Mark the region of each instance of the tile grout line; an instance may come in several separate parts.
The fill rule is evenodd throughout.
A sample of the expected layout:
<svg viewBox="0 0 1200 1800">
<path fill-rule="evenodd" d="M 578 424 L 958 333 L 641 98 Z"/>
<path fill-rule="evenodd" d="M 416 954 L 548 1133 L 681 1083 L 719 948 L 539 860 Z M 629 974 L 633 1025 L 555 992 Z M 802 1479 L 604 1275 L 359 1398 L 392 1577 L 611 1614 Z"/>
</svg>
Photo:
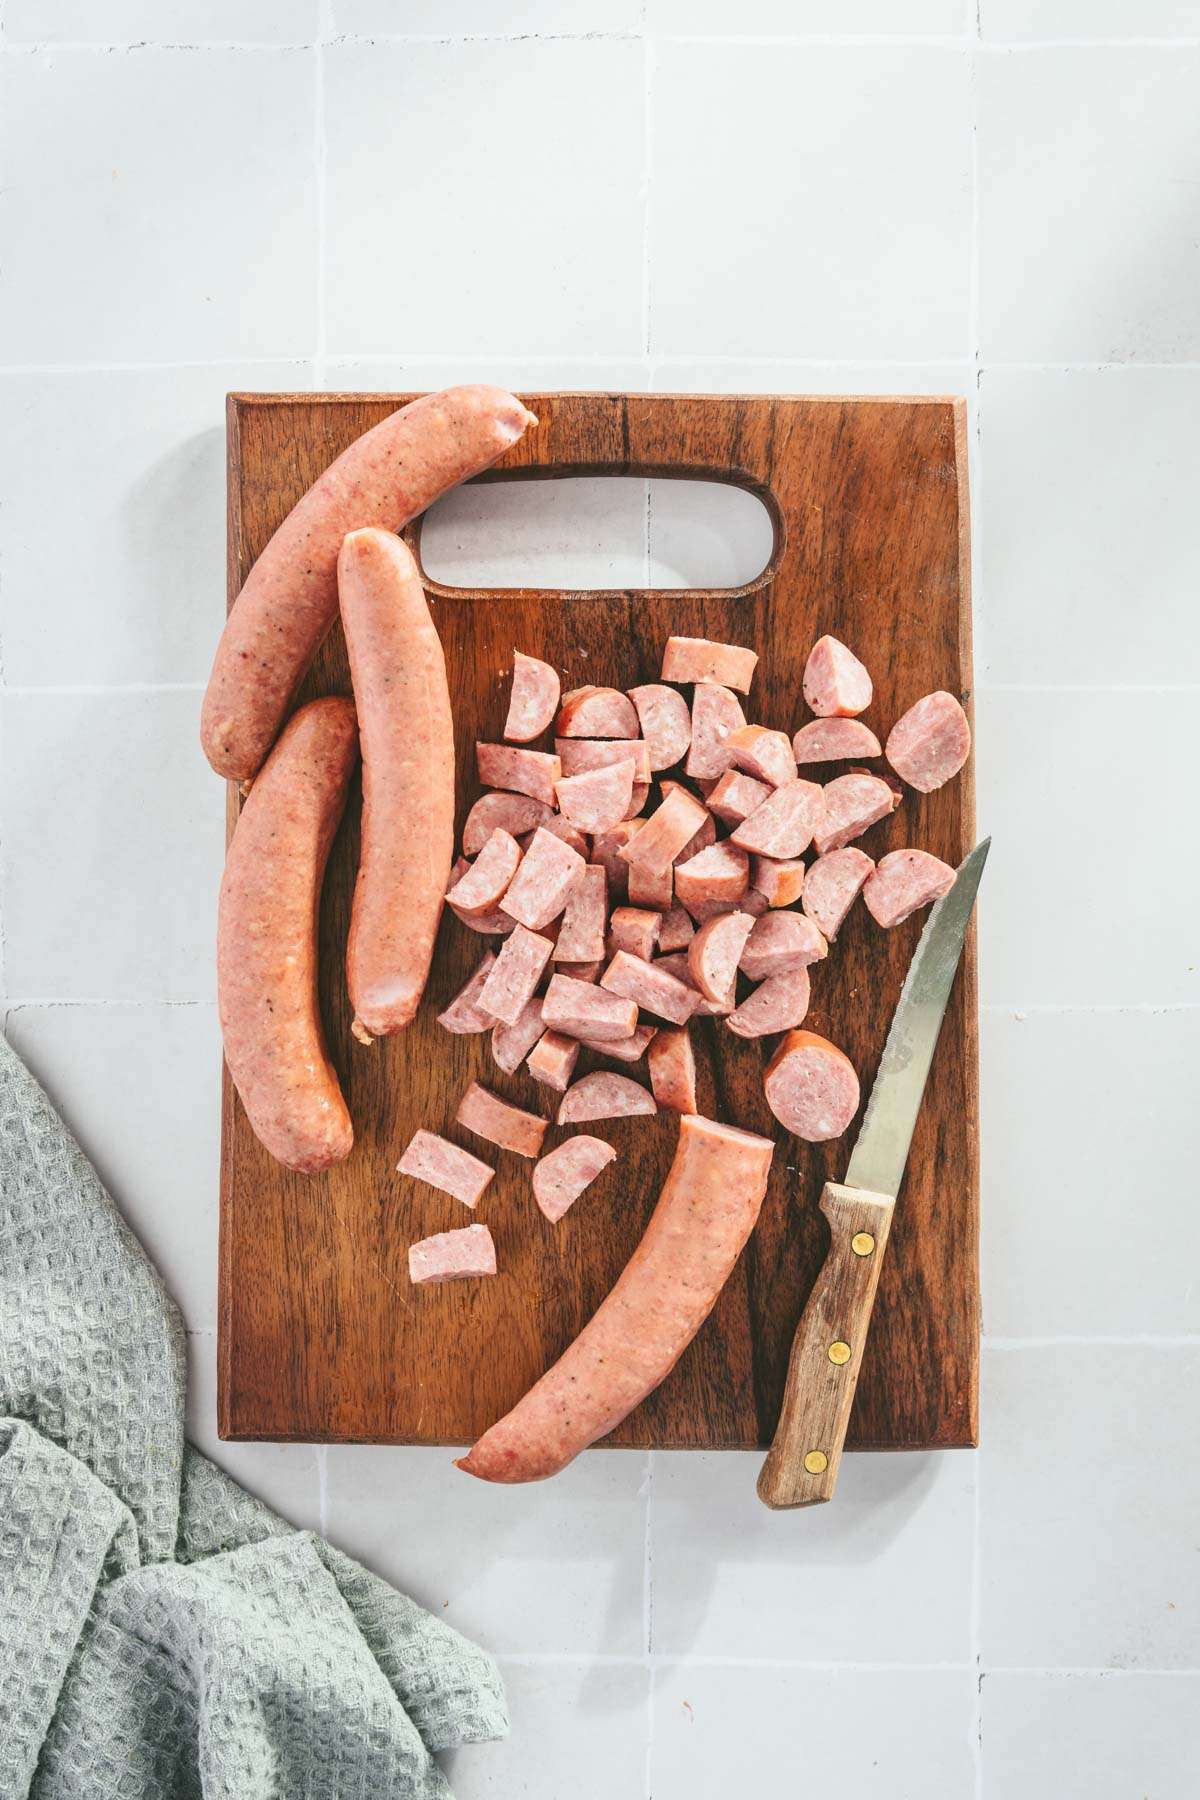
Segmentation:
<svg viewBox="0 0 1200 1800">
<path fill-rule="evenodd" d="M 928 369 L 961 370 L 970 364 L 970 357 L 846 358 L 751 356 L 700 350 L 688 353 L 657 352 L 652 359 L 656 367 L 708 365 L 733 368 L 849 370 Z M 449 349 L 402 355 L 390 348 L 327 356 L 330 364 L 348 370 L 372 364 L 393 364 L 399 369 L 456 361 L 479 365 L 516 360 L 533 367 L 538 365 L 606 368 L 629 365 L 630 357 L 617 352 L 541 354 L 509 349 L 473 350 L 466 356 Z M 309 359 L 298 353 L 273 357 L 240 357 L 232 354 L 209 359 L 170 358 L 160 361 L 26 362 L 0 363 L 0 377 L 148 373 L 168 373 L 182 369 L 273 368 L 304 367 Z M 1135 359 L 1127 361 L 1034 361 L 980 358 L 980 373 L 1106 374 L 1189 373 L 1200 370 L 1200 360 L 1154 361 Z"/>
</svg>

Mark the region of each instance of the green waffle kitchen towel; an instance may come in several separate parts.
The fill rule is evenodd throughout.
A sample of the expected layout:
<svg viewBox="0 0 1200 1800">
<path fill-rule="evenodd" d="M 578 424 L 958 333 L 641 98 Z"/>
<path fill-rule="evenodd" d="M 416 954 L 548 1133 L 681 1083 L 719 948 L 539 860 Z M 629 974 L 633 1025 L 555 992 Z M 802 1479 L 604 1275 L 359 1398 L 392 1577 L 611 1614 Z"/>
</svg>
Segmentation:
<svg viewBox="0 0 1200 1800">
<path fill-rule="evenodd" d="M 507 1732 L 505 1699 L 496 1666 L 486 1654 L 312 1533 L 292 1529 L 184 1441 L 185 1342 L 178 1312 L 90 1165 L 23 1064 L 0 1039 L 0 1799 L 257 1800 L 445 1799 L 451 1792 L 431 1753 Z"/>
</svg>

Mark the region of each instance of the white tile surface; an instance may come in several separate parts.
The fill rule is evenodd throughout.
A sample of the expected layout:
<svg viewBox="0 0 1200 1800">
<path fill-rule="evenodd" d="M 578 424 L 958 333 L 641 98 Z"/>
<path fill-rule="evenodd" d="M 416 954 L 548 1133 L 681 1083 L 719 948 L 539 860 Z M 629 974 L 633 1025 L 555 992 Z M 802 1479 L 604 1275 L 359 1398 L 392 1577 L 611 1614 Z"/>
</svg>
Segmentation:
<svg viewBox="0 0 1200 1800">
<path fill-rule="evenodd" d="M 1188 1242 L 1194 1232 L 1200 1124 L 1194 1096 L 1200 1061 L 1200 1007 L 1169 1011 L 988 1012 L 982 1021 L 984 1322 L 987 1333 L 1000 1337 L 1200 1333 L 1200 1288 L 1191 1259 L 1169 1249 Z"/>
<path fill-rule="evenodd" d="M 669 392 L 880 396 L 903 395 L 954 395 L 973 400 L 976 373 L 968 360 L 929 363 L 780 360 L 672 355 L 651 361 L 651 390 Z"/>
<path fill-rule="evenodd" d="M 1152 692 L 1053 691 L 1027 692 L 980 689 L 976 697 L 979 829 L 995 838 L 979 906 L 983 999 L 1003 1006 L 1196 1003 L 1200 996 L 1200 964 L 1191 896 L 1200 884 L 1200 849 L 1193 834 L 1179 830 L 1188 808 L 1186 785 L 1193 737 L 1192 707 Z M 1128 751 L 1138 741 L 1154 745 L 1153 778 L 1145 761 Z"/>
<path fill-rule="evenodd" d="M 967 17 L 962 0 L 842 0 L 834 7 L 821 0 L 748 0 L 734 9 L 724 0 L 647 0 L 647 25 L 651 31 L 688 36 L 756 36 L 782 37 L 880 35 L 959 35 L 964 31 Z"/>
<path fill-rule="evenodd" d="M 745 1656 L 813 1661 L 966 1662 L 970 1650 L 963 1597 L 970 1585 L 973 1552 L 975 1456 L 965 1451 L 915 1458 L 856 1453 L 842 1465 L 836 1504 L 799 1514 L 766 1510 L 754 1494 L 761 1455 L 661 1452 L 654 1455 L 651 1537 L 654 1652 L 663 1656 Z"/>
<path fill-rule="evenodd" d="M 467 1747 L 440 1758 L 458 1800 L 633 1800 L 643 1793 L 649 1729 L 649 1670 L 638 1666 L 570 1661 L 524 1664 L 504 1660 L 501 1665 L 512 1719 L 511 1736 L 502 1744 Z"/>
<path fill-rule="evenodd" d="M 0 376 L 0 399 L 7 427 L 0 441 L 0 638 L 5 680 L 14 687 L 205 681 L 225 613 L 225 394 L 230 390 L 306 389 L 311 383 L 310 364 L 260 364 Z"/>
<path fill-rule="evenodd" d="M 315 1445 L 223 1442 L 216 1435 L 216 1334 L 211 1332 L 189 1333 L 187 1341 L 188 1358 L 187 1435 L 190 1442 L 297 1528 L 316 1530 L 320 1525 L 319 1449 Z"/>
<path fill-rule="evenodd" d="M 493 0 L 332 0 L 334 26 L 338 32 L 373 35 L 432 36 L 441 38 L 486 37 L 518 37 L 532 34 L 564 36 L 637 31 L 641 21 L 641 0 L 509 0 L 499 8 Z"/>
<path fill-rule="evenodd" d="M 302 50 L 143 50 L 108 53 L 86 49 L 7 54 L 0 65 L 0 155 L 8 172 L 0 206 L 7 271 L 0 297 L 0 336 L 8 363 L 158 362 L 309 354 L 314 344 L 316 308 L 313 52 Z"/>
<path fill-rule="evenodd" d="M 3 15 L 3 39 L 10 43 L 203 44 L 215 42 L 262 43 L 304 43 L 312 41 L 318 22 L 318 0 L 165 0 L 54 0 L 8 0 Z"/>
<path fill-rule="evenodd" d="M 1195 0 L 980 0 L 981 33 L 985 40 L 1039 40 L 1065 38 L 1100 39 L 1194 37 L 1200 34 L 1200 7 Z"/>
<path fill-rule="evenodd" d="M 513 354 L 510 350 L 483 357 L 448 352 L 440 356 L 332 357 L 324 359 L 329 391 L 422 392 L 465 382 L 481 381 L 503 385 L 520 395 L 556 390 L 606 392 L 644 389 L 649 385 L 647 367 L 639 356 L 613 357 L 565 352 L 559 355 Z"/>
<path fill-rule="evenodd" d="M 636 41 L 340 44 L 325 52 L 328 161 L 326 276 L 328 351 L 334 356 L 430 354 L 468 344 L 475 355 L 534 347 L 541 354 L 633 354 L 643 347 L 642 290 L 643 208 L 643 49 Z"/>
<path fill-rule="evenodd" d="M 459 1628 L 501 1654 L 638 1655 L 643 1647 L 644 1457 L 641 1453 L 598 1453 L 575 1463 L 555 1484 L 552 1500 L 540 1506 L 527 1489 L 488 1486 L 454 1467 L 453 1450 L 329 1446 L 327 1453 L 328 1527 L 337 1542 Z"/>
<path fill-rule="evenodd" d="M 851 1800 L 956 1800 L 973 1794 L 973 1762 L 969 1739 L 974 1700 L 969 1671 L 873 1671 L 851 1668 L 824 1671 L 673 1664 L 656 1671 L 650 1791 L 654 1800 L 721 1800 L 733 1793 L 827 1793 Z M 824 1621 L 813 1615 L 792 1620 L 798 1638 L 816 1637 Z"/>
<path fill-rule="evenodd" d="M 204 762 L 197 740 L 199 692 L 192 690 L 4 695 L 0 787 L 6 982 L 9 999 L 211 1000 L 214 994 L 215 907 L 224 845 L 224 788 Z"/>
<path fill-rule="evenodd" d="M 1196 594 L 1200 589 L 1200 548 L 1192 516 L 1200 474 L 1195 422 L 1200 403 L 1200 370 L 1118 368 L 1104 371 L 987 370 L 980 399 L 988 467 L 981 530 L 989 656 L 980 676 L 986 681 L 1077 686 L 1113 682 L 1146 685 L 1200 681 L 1200 634 L 1195 629 Z"/>
<path fill-rule="evenodd" d="M 214 1329 L 216 1322 L 216 1263 L 221 1047 L 214 1005 L 139 1006 L 111 1005 L 13 1007 L 4 1026 L 8 1041 L 38 1077 L 170 1287 L 190 1329 Z"/>
<path fill-rule="evenodd" d="M 985 1676 L 982 1689 L 982 1717 L 984 1778 L 982 1800 L 1059 1800 L 1074 1793 L 1092 1800 L 1190 1800 L 1200 1789 L 1200 1742 L 1194 1726 L 1200 1706 L 1200 1677 L 1163 1675 L 1000 1673 Z"/>
<path fill-rule="evenodd" d="M 984 358 L 998 361 L 1177 362 L 1200 356 L 1200 315 L 1191 300 L 1200 279 L 1200 239 L 1191 227 L 1200 172 L 1200 111 L 1194 102 L 1200 77 L 1200 49 L 1055 48 L 1035 53 L 983 56 L 979 63 L 980 329 Z"/>
<path fill-rule="evenodd" d="M 1200 1667 L 1200 1611 L 1196 1606 L 1195 1528 L 1200 1509 L 1200 1454 L 1194 1401 L 1200 1376 L 1200 1346 L 1061 1344 L 986 1352 L 982 1432 L 981 1641 L 984 1667 L 1081 1667 L 1162 1670 Z M 1152 1221 L 1134 1218 L 1132 1229 L 1152 1230 Z"/>
<path fill-rule="evenodd" d="M 959 358 L 967 352 L 970 191 L 967 58 L 953 49 L 665 43 L 654 50 L 650 210 L 650 345 L 655 356 L 719 354 L 782 358 L 868 358 L 883 345 L 892 359 Z"/>
</svg>

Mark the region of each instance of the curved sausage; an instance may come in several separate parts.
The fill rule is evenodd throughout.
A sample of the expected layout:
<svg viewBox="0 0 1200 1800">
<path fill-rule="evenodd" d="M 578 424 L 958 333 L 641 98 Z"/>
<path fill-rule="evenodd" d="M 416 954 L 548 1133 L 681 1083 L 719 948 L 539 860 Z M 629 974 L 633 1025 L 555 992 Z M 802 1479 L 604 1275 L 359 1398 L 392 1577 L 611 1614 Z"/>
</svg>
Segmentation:
<svg viewBox="0 0 1200 1800">
<path fill-rule="evenodd" d="M 956 871 L 938 858 L 920 850 L 906 849 L 892 852 L 881 859 L 863 886 L 863 900 L 879 926 L 889 929 L 903 922 L 919 909 L 943 897 L 955 883 Z"/>
<path fill-rule="evenodd" d="M 578 829 L 595 835 L 605 832 L 625 819 L 633 793 L 635 764 L 632 758 L 610 765 L 586 770 L 576 775 L 558 780 L 554 788 L 561 813 Z"/>
<path fill-rule="evenodd" d="M 361 850 L 347 945 L 347 982 L 355 1017 L 352 1029 L 361 1042 L 393 1033 L 410 1024 L 425 990 L 453 854 L 455 774 L 453 728 L 444 658 L 413 557 L 399 537 L 370 528 L 346 536 L 337 564 L 339 599 L 359 722 L 363 767 Z"/>
<path fill-rule="evenodd" d="M 824 811 L 823 791 L 819 784 L 798 778 L 782 785 L 734 830 L 731 841 L 745 850 L 782 860 L 798 858 L 806 849 L 820 826 Z"/>
<path fill-rule="evenodd" d="M 764 1078 L 765 1097 L 774 1116 L 792 1134 L 808 1142 L 824 1142 L 843 1136 L 859 1107 L 859 1080 L 852 1064 L 841 1050 L 812 1031 L 793 1030 L 782 1040 L 769 1062 Z"/>
<path fill-rule="evenodd" d="M 813 713 L 821 717 L 857 715 L 866 710 L 873 698 L 873 686 L 870 675 L 859 659 L 840 640 L 825 634 L 813 647 L 806 664 L 802 685 L 804 698 Z"/>
<path fill-rule="evenodd" d="M 580 1041 L 550 1028 L 545 1032 L 527 1058 L 526 1068 L 534 1079 L 561 1093 L 568 1088 L 580 1051 Z"/>
<path fill-rule="evenodd" d="M 591 1183 L 616 1157 L 616 1150 L 603 1140 L 586 1134 L 577 1134 L 540 1159 L 534 1168 L 532 1182 L 536 1203 L 549 1221 L 555 1224 Z"/>
<path fill-rule="evenodd" d="M 775 974 L 762 981 L 726 1020 L 730 1029 L 741 1038 L 756 1038 L 774 1034 L 800 1025 L 807 1013 L 810 999 L 810 979 L 807 965 L 783 973 Z"/>
<path fill-rule="evenodd" d="M 510 702 L 503 733 L 506 740 L 527 744 L 548 729 L 559 705 L 560 683 L 558 673 L 549 664 L 515 650 Z"/>
<path fill-rule="evenodd" d="M 691 742 L 685 767 L 686 774 L 693 779 L 717 779 L 728 767 L 732 758 L 725 744 L 731 733 L 745 725 L 746 721 L 740 703 L 727 686 L 702 683 L 694 687 L 691 715 Z"/>
<path fill-rule="evenodd" d="M 753 916 L 740 910 L 712 917 L 700 926 L 688 947 L 688 966 L 693 982 L 705 998 L 721 1004 L 734 991 L 739 963 L 755 926 Z"/>
<path fill-rule="evenodd" d="M 832 851 L 816 859 L 809 868 L 804 883 L 801 902 L 804 912 L 828 941 L 834 941 L 856 897 L 875 868 L 874 860 L 855 846 Z"/>
<path fill-rule="evenodd" d="M 823 790 L 824 811 L 812 842 L 818 857 L 845 846 L 875 823 L 891 814 L 895 805 L 895 795 L 888 782 L 869 773 L 850 772 L 827 784 Z"/>
<path fill-rule="evenodd" d="M 556 816 L 549 805 L 528 795 L 506 792 L 493 792 L 482 795 L 470 809 L 463 827 L 462 848 L 464 856 L 470 858 L 478 854 L 494 830 L 500 829 L 519 839 Z"/>
<path fill-rule="evenodd" d="M 686 753 L 691 741 L 691 719 L 687 702 L 675 689 L 661 684 L 647 684 L 629 690 L 629 697 L 633 702 L 638 715 L 642 736 L 646 742 L 651 771 L 657 773 L 678 763 Z"/>
<path fill-rule="evenodd" d="M 753 889 L 763 894 L 769 906 L 773 908 L 786 908 L 791 906 L 801 897 L 805 880 L 805 864 L 798 858 L 782 859 L 756 855 L 752 858 L 751 883 Z"/>
<path fill-rule="evenodd" d="M 447 902 L 458 915 L 479 915 L 495 908 L 509 885 L 521 860 L 521 847 L 507 831 L 497 828 L 491 835 L 473 863 L 469 864 L 445 894 Z"/>
<path fill-rule="evenodd" d="M 414 1135 L 397 1165 L 397 1171 L 436 1188 L 473 1209 L 496 1172 L 487 1164 L 432 1132 L 420 1128 Z"/>
<path fill-rule="evenodd" d="M 771 787 L 779 787 L 797 776 L 796 762 L 786 733 L 756 725 L 748 724 L 732 732 L 726 740 L 726 747 L 731 756 L 732 765 Z"/>
<path fill-rule="evenodd" d="M 280 727 L 299 682 L 338 615 L 337 563 L 344 536 L 362 526 L 377 526 L 394 533 L 433 503 L 440 495 L 495 462 L 536 420 L 517 398 L 495 387 L 467 386 L 421 397 L 365 433 L 334 461 L 281 524 L 254 565 L 226 621 L 203 702 L 201 742 L 216 772 L 238 782 L 254 777 Z"/>
<path fill-rule="evenodd" d="M 829 949 L 826 940 L 809 918 L 795 912 L 770 912 L 755 922 L 741 954 L 740 967 L 750 980 L 756 982 L 809 965 L 826 957 Z"/>
<path fill-rule="evenodd" d="M 502 946 L 478 996 L 478 1008 L 492 1020 L 514 1025 L 533 995 L 554 948 L 550 939 L 533 932 L 518 923 Z"/>
<path fill-rule="evenodd" d="M 772 1141 L 695 1115 L 682 1117 L 677 1152 L 648 1229 L 616 1284 L 574 1343 L 520 1402 L 479 1440 L 457 1466 L 483 1479 L 508 1483 L 548 1478 L 563 1468 L 582 1450 L 610 1431 L 666 1377 L 709 1314 L 756 1221 L 765 1195 L 774 1146 Z"/>
<path fill-rule="evenodd" d="M 670 636 L 665 646 L 661 674 L 662 680 L 681 684 L 708 683 L 748 694 L 758 659 L 757 654 L 748 648 L 704 639 Z"/>
<path fill-rule="evenodd" d="M 647 1051 L 647 1060 L 653 1094 L 658 1105 L 683 1114 L 695 1114 L 697 1110 L 696 1089 L 696 1069 L 690 1033 L 686 1026 L 661 1028 L 656 1034 Z"/>
<path fill-rule="evenodd" d="M 897 721 L 887 739 L 884 753 L 893 769 L 908 785 L 921 792 L 933 792 L 958 773 L 967 761 L 971 745 L 970 727 L 960 703 L 950 693 L 939 691 L 922 698 Z"/>
<path fill-rule="evenodd" d="M 557 736 L 565 738 L 608 738 L 625 739 L 639 737 L 640 727 L 636 711 L 628 697 L 618 690 L 604 687 L 586 686 L 564 695 L 555 726 Z"/>
<path fill-rule="evenodd" d="M 881 746 L 875 734 L 858 719 L 838 716 L 814 719 L 799 729 L 793 737 L 792 748 L 796 763 L 800 766 L 859 757 L 873 757 L 881 755 Z"/>
<path fill-rule="evenodd" d="M 559 1107 L 556 1119 L 558 1125 L 585 1122 L 608 1118 L 654 1114 L 658 1110 L 653 1097 L 646 1089 L 629 1077 L 608 1071 L 597 1071 L 583 1077 L 569 1089 Z"/>
<path fill-rule="evenodd" d="M 409 1277 L 412 1285 L 435 1284 L 444 1281 L 492 1275 L 496 1273 L 495 1246 L 488 1227 L 480 1222 L 466 1227 L 437 1234 L 410 1245 L 408 1252 Z"/>
<path fill-rule="evenodd" d="M 455 1115 L 457 1123 L 498 1147 L 528 1158 L 538 1158 L 549 1121 L 502 1100 L 477 1082 L 472 1081 L 463 1096 Z"/>
<path fill-rule="evenodd" d="M 316 1173 L 345 1158 L 353 1145 L 352 1123 L 325 1045 L 317 997 L 317 935 L 320 894 L 329 851 L 341 817 L 357 755 L 355 707 L 347 698 L 326 698 L 302 708 L 288 724 L 243 805 L 227 855 L 219 899 L 217 963 L 219 1017 L 230 1074 L 255 1133 L 272 1155 L 289 1168 Z"/>
</svg>

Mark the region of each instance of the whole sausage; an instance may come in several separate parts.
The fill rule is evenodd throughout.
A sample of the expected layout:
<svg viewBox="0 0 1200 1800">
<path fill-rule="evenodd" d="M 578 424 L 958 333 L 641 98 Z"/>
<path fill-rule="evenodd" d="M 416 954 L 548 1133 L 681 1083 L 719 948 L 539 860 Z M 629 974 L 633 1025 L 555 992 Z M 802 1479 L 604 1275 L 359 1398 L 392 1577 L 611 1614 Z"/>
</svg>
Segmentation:
<svg viewBox="0 0 1200 1800">
<path fill-rule="evenodd" d="M 764 1079 L 765 1098 L 774 1116 L 794 1135 L 808 1142 L 826 1142 L 844 1135 L 857 1110 L 860 1096 L 858 1077 L 851 1062 L 840 1049 L 810 1030 L 791 1030 L 781 1042 L 769 1062 Z"/>
<path fill-rule="evenodd" d="M 467 386 L 421 397 L 365 433 L 335 460 L 281 524 L 254 565 L 226 621 L 203 702 L 201 740 L 206 755 L 216 772 L 238 782 L 254 777 L 276 735 L 301 678 L 338 615 L 337 563 L 344 536 L 359 527 L 378 526 L 396 533 L 442 494 L 495 462 L 536 420 L 517 398 L 495 387 Z"/>
<path fill-rule="evenodd" d="M 677 1153 L 646 1232 L 614 1288 L 568 1350 L 510 1412 L 486 1433 L 457 1465 L 482 1479 L 511 1483 L 547 1478 L 561 1470 L 582 1450 L 618 1425 L 669 1373 L 710 1312 L 757 1219 L 766 1190 L 773 1149 L 773 1141 L 694 1115 L 681 1118 Z"/>
<path fill-rule="evenodd" d="M 503 734 L 506 740 L 527 744 L 549 728 L 559 704 L 560 684 L 557 672 L 544 662 L 515 650 L 510 703 Z"/>
<path fill-rule="evenodd" d="M 452 858 L 455 787 L 453 725 L 443 653 L 412 555 L 400 539 L 386 532 L 367 528 L 347 535 L 336 565 L 340 604 L 358 715 L 364 769 L 361 848 L 347 947 L 347 982 L 355 1017 L 352 1029 L 361 1042 L 393 1033 L 410 1024 L 426 986 Z"/>
<path fill-rule="evenodd" d="M 326 698 L 302 708 L 288 724 L 243 805 L 227 857 L 220 889 L 217 950 L 219 1015 L 228 1069 L 255 1133 L 271 1154 L 288 1168 L 317 1173 L 348 1156 L 353 1142 L 352 1123 L 325 1045 L 317 997 L 317 923 L 323 875 L 358 753 L 354 704 L 343 698 Z"/>
</svg>

